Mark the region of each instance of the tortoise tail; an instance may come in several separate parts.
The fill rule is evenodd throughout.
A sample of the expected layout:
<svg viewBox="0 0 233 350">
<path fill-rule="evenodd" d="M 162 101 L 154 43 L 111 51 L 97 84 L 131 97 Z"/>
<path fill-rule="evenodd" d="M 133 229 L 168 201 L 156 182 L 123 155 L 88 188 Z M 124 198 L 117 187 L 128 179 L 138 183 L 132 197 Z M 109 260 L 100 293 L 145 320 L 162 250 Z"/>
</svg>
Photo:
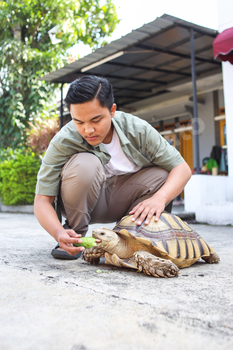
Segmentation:
<svg viewBox="0 0 233 350">
<path fill-rule="evenodd" d="M 220 260 L 220 259 L 217 253 L 215 251 L 214 253 L 209 255 L 209 256 L 206 257 L 202 257 L 202 258 L 205 262 L 210 264 L 214 263 L 218 263 Z"/>
</svg>

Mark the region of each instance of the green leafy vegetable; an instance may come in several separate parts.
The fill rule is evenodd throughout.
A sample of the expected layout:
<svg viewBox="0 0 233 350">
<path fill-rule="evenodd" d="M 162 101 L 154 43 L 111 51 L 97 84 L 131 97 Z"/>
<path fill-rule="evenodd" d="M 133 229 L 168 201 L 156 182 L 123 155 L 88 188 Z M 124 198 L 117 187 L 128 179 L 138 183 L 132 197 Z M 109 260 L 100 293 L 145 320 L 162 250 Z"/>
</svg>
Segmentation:
<svg viewBox="0 0 233 350">
<path fill-rule="evenodd" d="M 95 242 L 95 238 L 91 237 L 82 237 L 81 240 L 82 238 L 82 243 L 74 243 L 73 245 L 78 247 L 81 246 L 85 247 L 87 249 L 92 248 L 90 247 L 95 246 L 98 244 Z"/>
</svg>

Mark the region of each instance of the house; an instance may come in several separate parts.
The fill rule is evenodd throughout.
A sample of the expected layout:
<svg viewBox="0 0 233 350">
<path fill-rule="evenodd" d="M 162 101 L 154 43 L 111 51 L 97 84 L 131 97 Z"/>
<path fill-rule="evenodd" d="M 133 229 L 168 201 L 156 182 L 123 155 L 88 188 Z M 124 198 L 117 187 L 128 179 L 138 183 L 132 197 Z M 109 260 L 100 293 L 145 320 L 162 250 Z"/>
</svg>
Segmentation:
<svg viewBox="0 0 233 350">
<path fill-rule="evenodd" d="M 222 66 L 220 59 L 213 59 L 213 42 L 217 35 L 217 31 L 188 22 L 172 16 L 165 14 L 164 15 L 82 58 L 40 78 L 51 83 L 61 83 L 61 103 L 63 99 L 63 84 L 71 82 L 82 75 L 91 74 L 103 76 L 109 80 L 113 86 L 115 101 L 119 109 L 133 114 L 146 120 L 160 132 L 172 145 L 178 149 L 193 171 L 193 175 L 185 190 L 185 211 L 195 211 L 198 221 L 221 224 L 233 224 L 231 205 L 221 206 L 225 213 L 223 220 L 216 221 L 216 215 L 211 215 L 211 210 L 208 204 L 221 202 L 229 204 L 233 203 L 233 174 L 228 175 L 229 161 L 229 151 L 227 147 L 225 109 L 223 89 Z M 211 171 L 207 174 L 203 167 L 208 159 L 217 153 L 221 152 L 221 166 L 218 170 L 218 176 L 213 176 Z M 61 126 L 65 116 L 61 115 Z M 210 212 L 205 218 L 206 209 Z"/>
</svg>

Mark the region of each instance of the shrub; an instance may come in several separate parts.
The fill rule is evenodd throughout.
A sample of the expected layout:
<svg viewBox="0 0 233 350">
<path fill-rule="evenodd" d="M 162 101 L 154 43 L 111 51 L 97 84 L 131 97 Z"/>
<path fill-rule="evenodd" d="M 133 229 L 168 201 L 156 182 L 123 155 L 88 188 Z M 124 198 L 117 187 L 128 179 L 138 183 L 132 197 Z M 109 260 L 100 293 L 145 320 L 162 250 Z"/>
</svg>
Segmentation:
<svg viewBox="0 0 233 350">
<path fill-rule="evenodd" d="M 30 129 L 27 130 L 27 146 L 31 148 L 37 155 L 41 154 L 46 151 L 51 140 L 56 134 L 59 130 L 59 124 L 57 116 L 49 119 L 45 119 L 39 118 L 38 119 L 33 122 L 35 123 L 28 122 Z"/>
<path fill-rule="evenodd" d="M 10 147 L 3 149 L 4 148 L 0 148 L 0 163 L 4 162 L 3 161 L 12 157 L 14 157 L 14 150 L 11 148 Z M 20 149 L 19 149 L 15 152 L 20 152 Z"/>
<path fill-rule="evenodd" d="M 9 149 L 1 153 L 4 154 L 6 159 L 0 164 L 0 196 L 4 205 L 16 205 L 33 204 L 34 199 L 37 176 L 40 166 L 40 162 L 38 157 L 34 153 L 29 150 L 16 150 L 14 151 Z"/>
</svg>

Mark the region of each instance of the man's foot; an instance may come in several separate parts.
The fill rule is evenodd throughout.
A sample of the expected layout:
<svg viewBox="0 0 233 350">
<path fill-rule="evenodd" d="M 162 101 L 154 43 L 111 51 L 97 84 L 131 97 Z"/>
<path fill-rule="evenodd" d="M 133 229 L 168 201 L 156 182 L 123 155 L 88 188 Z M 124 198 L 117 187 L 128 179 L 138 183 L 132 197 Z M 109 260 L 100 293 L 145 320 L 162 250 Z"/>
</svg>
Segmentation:
<svg viewBox="0 0 233 350">
<path fill-rule="evenodd" d="M 55 248 L 51 251 L 51 255 L 56 259 L 69 260 L 74 260 L 78 259 L 81 255 L 82 252 L 77 253 L 79 254 L 73 255 L 73 256 L 69 254 L 64 250 L 59 247 L 59 244 L 57 244 Z"/>
<path fill-rule="evenodd" d="M 74 260 L 78 259 L 81 255 L 82 252 L 81 252 L 77 254 L 72 256 L 73 255 L 68 254 L 66 251 L 59 247 L 59 244 L 57 244 L 53 250 L 52 248 L 51 254 L 55 259 L 70 260 Z M 68 224 L 67 219 L 63 225 L 64 229 L 70 229 L 69 225 Z"/>
</svg>

